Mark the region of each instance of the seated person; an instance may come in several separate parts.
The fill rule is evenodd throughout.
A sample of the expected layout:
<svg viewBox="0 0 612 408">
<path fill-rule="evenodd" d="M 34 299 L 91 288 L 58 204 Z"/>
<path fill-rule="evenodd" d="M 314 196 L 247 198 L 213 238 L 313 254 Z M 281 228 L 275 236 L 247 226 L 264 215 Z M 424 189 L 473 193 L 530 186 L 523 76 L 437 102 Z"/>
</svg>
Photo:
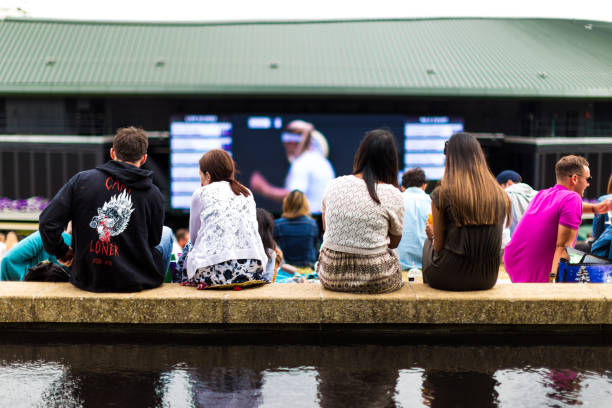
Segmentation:
<svg viewBox="0 0 612 408">
<path fill-rule="evenodd" d="M 607 211 L 607 202 L 583 205 L 582 197 L 591 180 L 588 162 L 581 156 L 570 155 L 562 157 L 555 165 L 556 186 L 541 191 L 536 195 L 515 231 L 510 242 L 505 248 L 504 261 L 506 270 L 513 282 L 555 282 L 560 257 L 569 258 L 565 247 L 574 246 L 581 221 L 582 214 L 585 210 L 596 213 Z"/>
<path fill-rule="evenodd" d="M 323 287 L 329 290 L 360 293 L 384 293 L 399 290 L 403 286 L 400 262 L 394 250 L 401 240 L 404 208 L 402 196 L 397 184 L 398 164 L 398 156 L 394 135 L 385 130 L 372 130 L 366 134 L 355 155 L 353 175 L 344 176 L 334 179 L 328 186 L 323 197 L 322 206 L 324 238 L 316 270 Z"/>
<path fill-rule="evenodd" d="M 609 225 L 604 231 L 592 245 L 591 249 L 591 253 L 594 255 L 612 260 L 612 225 Z"/>
<path fill-rule="evenodd" d="M 597 240 L 602 233 L 610 223 L 609 214 L 605 212 L 601 214 L 595 214 L 594 218 L 593 223 L 592 235 L 594 240 Z M 599 197 L 597 201 L 601 203 L 607 200 L 612 200 L 612 175 L 611 175 L 608 182 L 607 189 L 607 194 Z"/>
<path fill-rule="evenodd" d="M 190 208 L 190 240 L 193 246 L 188 255 L 186 263 L 187 280 L 184 284 L 201 288 L 245 286 L 270 282 L 263 276 L 269 259 L 258 232 L 255 203 L 252 193 L 235 179 L 235 164 L 230 155 L 222 149 L 213 149 L 202 156 L 199 162 L 201 186 L 193 193 Z"/>
<path fill-rule="evenodd" d="M 184 228 L 179 228 L 175 233 L 175 240 L 174 245 L 176 245 L 176 249 L 178 249 L 178 253 L 182 251 L 189 240 L 189 230 Z M 173 253 L 174 251 L 175 247 L 174 249 L 173 247 Z"/>
<path fill-rule="evenodd" d="M 0 280 L 5 281 L 23 281 L 30 268 L 46 260 L 61 265 L 67 265 L 61 262 L 54 256 L 45 251 L 43 247 L 43 242 L 39 231 L 37 231 L 20 241 L 8 251 L 1 261 L 0 270 Z M 70 222 L 66 231 L 62 233 L 62 239 L 68 247 L 72 243 L 71 228 Z"/>
<path fill-rule="evenodd" d="M 474 136 L 467 133 L 459 133 L 452 136 L 445 147 L 446 160 L 444 173 L 440 186 L 431 193 L 433 222 L 433 231 L 428 226 L 428 236 L 434 238 L 426 240 L 423 251 L 423 281 L 433 288 L 456 291 L 486 290 L 494 286 L 499 275 L 501 239 L 504 221 L 509 219 L 511 212 L 510 201 L 489 170 L 481 146 Z"/>
<path fill-rule="evenodd" d="M 265 250 L 268 256 L 268 265 L 265 272 L 264 277 L 271 282 L 274 282 L 276 277 L 276 273 L 281 264 L 283 258 L 283 254 L 274 239 L 273 233 L 274 223 L 274 219 L 271 213 L 262 208 L 257 208 L 256 210 L 258 226 L 258 231 L 262 241 Z"/>
<path fill-rule="evenodd" d="M 414 268 L 422 269 L 422 256 L 424 243 L 427 237 L 425 230 L 428 216 L 431 212 L 431 199 L 425 192 L 427 185 L 424 171 L 420 168 L 415 168 L 407 171 L 403 174 L 402 181 L 404 207 L 404 217 L 402 238 L 397 249 L 401 265 L 403 270 Z"/>
<path fill-rule="evenodd" d="M 283 200 L 283 212 L 280 218 L 275 221 L 274 226 L 274 238 L 283 251 L 285 262 L 296 267 L 301 267 L 312 268 L 317 259 L 317 252 L 316 248 L 318 239 L 318 227 L 315 221 L 309 216 L 309 203 L 305 195 L 300 190 L 292 190 Z"/>
<path fill-rule="evenodd" d="M 117 129 L 110 152 L 111 160 L 93 169 L 79 172 L 64 185 L 40 215 L 40 231 L 45 250 L 63 261 L 74 259 L 71 271 L 71 283 L 81 289 L 94 292 L 134 292 L 157 287 L 162 284 L 170 263 L 172 244 L 172 230 L 163 226 L 165 202 L 160 190 L 153 184 L 152 177 L 153 172 L 142 168 L 147 159 L 148 138 L 145 130 L 132 127 Z M 74 238 L 71 246 L 66 245 L 60 234 L 68 220 L 73 220 Z"/>
<path fill-rule="evenodd" d="M 527 184 L 522 182 L 521 176 L 516 172 L 512 170 L 504 170 L 497 175 L 496 180 L 509 196 L 512 207 L 512 215 L 509 230 L 511 236 L 531 202 L 538 192 Z"/>
</svg>

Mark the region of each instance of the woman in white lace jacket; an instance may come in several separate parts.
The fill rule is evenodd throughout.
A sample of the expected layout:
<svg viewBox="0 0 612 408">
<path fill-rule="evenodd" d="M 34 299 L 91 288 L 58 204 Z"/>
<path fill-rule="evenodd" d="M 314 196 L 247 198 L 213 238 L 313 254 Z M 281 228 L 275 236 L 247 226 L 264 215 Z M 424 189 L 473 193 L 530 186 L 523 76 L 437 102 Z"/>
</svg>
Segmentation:
<svg viewBox="0 0 612 408">
<path fill-rule="evenodd" d="M 193 245 L 186 262 L 188 280 L 187 284 L 201 289 L 224 286 L 233 287 L 267 282 L 263 276 L 268 259 L 258 232 L 255 202 L 251 193 L 247 188 L 235 180 L 235 168 L 234 161 L 227 152 L 216 148 L 202 156 L 199 163 L 202 186 L 193 193 L 190 210 L 190 239 Z"/>
</svg>

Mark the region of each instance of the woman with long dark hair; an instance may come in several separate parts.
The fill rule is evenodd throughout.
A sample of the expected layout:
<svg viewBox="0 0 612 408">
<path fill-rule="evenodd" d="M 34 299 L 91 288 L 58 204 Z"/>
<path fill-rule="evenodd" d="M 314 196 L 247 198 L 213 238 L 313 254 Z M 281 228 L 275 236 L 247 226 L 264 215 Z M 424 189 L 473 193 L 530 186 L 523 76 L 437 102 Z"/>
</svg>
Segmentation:
<svg viewBox="0 0 612 408">
<path fill-rule="evenodd" d="M 201 185 L 193 194 L 190 210 L 190 237 L 193 247 L 187 258 L 187 284 L 200 288 L 244 286 L 256 283 L 264 283 L 268 281 L 263 275 L 268 259 L 259 235 L 255 203 L 251 192 L 235 179 L 235 163 L 228 153 L 220 149 L 214 149 L 203 155 L 199 162 Z"/>
<path fill-rule="evenodd" d="M 338 291 L 365 293 L 384 293 L 399 289 L 402 285 L 400 263 L 394 251 L 401 239 L 404 209 L 402 196 L 397 184 L 398 166 L 398 155 L 394 137 L 390 132 L 383 130 L 374 130 L 367 133 L 356 152 L 352 175 L 337 178 L 328 185 L 322 203 L 323 225 L 325 232 L 317 269 L 321 284 L 327 289 Z"/>
<path fill-rule="evenodd" d="M 502 232 L 504 221 L 511 218 L 511 202 L 490 171 L 479 143 L 473 136 L 467 133 L 460 133 L 452 136 L 445 146 L 446 161 L 444 174 L 440 186 L 431 193 L 433 221 L 433 231 L 428 230 L 429 239 L 425 242 L 423 256 L 423 278 L 432 288 L 460 291 L 489 289 L 495 285 L 499 272 Z"/>
</svg>

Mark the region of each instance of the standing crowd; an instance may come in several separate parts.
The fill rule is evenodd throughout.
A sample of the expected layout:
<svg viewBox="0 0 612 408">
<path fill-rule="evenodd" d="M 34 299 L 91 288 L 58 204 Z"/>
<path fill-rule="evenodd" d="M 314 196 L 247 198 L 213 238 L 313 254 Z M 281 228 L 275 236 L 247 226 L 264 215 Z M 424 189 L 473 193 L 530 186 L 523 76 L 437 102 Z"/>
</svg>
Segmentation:
<svg viewBox="0 0 612 408">
<path fill-rule="evenodd" d="M 563 156 L 555 166 L 557 185 L 538 192 L 522 182 L 519 174 L 510 170 L 492 176 L 479 143 L 470 133 L 455 134 L 445 143 L 445 175 L 430 195 L 426 194 L 427 181 L 421 168 L 407 170 L 398 186 L 398 153 L 394 136 L 386 130 L 372 130 L 365 135 L 355 155 L 352 174 L 335 178 L 326 156 L 327 144 L 307 122 L 295 121 L 292 132 L 284 134 L 288 155 L 297 152 L 289 176 L 296 188 L 288 189 L 271 186 L 257 173 L 250 182 L 255 191 L 282 202 L 282 216 L 275 221 L 269 212 L 256 206 L 252 191 L 236 179 L 236 166 L 231 156 L 221 149 L 210 150 L 199 159 L 200 187 L 193 193 L 190 208 L 189 230 L 179 230 L 174 241 L 171 229 L 163 225 L 165 203 L 161 193 L 152 182 L 152 172 L 141 167 L 147 160 L 148 139 L 144 130 L 132 127 L 117 130 L 107 163 L 75 175 L 60 190 L 40 216 L 40 230 L 21 242 L 2 258 L 1 280 L 22 280 L 45 259 L 44 270 L 60 268 L 75 287 L 94 292 L 133 292 L 157 287 L 164 281 L 175 243 L 182 253 L 178 263 L 182 284 L 200 289 L 245 287 L 273 282 L 280 268 L 314 272 L 325 289 L 361 293 L 384 293 L 402 288 L 402 269 L 422 269 L 423 281 L 434 288 L 454 291 L 485 290 L 496 285 L 502 257 L 512 282 L 553 282 L 560 259 L 567 256 L 566 247 L 574 246 L 583 213 L 596 213 L 594 227 L 598 234 L 592 249 L 610 258 L 611 229 L 606 227 L 610 194 L 601 198 L 597 204 L 583 203 L 582 197 L 591 180 L 588 161 L 578 156 Z M 317 156 L 320 182 L 310 183 L 299 157 Z M 320 214 L 323 237 L 320 243 L 319 224 L 310 216 L 313 211 Z"/>
</svg>

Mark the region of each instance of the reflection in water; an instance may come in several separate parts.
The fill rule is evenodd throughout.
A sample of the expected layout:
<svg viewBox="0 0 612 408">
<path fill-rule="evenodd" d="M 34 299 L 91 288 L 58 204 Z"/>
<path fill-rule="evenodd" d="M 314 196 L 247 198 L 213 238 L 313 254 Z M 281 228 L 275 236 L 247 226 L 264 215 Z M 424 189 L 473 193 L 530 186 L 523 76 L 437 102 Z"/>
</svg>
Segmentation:
<svg viewBox="0 0 612 408">
<path fill-rule="evenodd" d="M 316 406 L 319 404 L 317 393 L 318 378 L 317 377 L 317 370 L 313 367 L 299 366 L 299 367 L 268 370 L 264 371 L 264 383 L 261 392 L 263 397 L 262 404 L 265 408 L 285 408 L 289 406 L 292 408 L 304 408 Z"/>
<path fill-rule="evenodd" d="M 552 389 L 547 393 L 547 397 L 564 403 L 570 405 L 575 405 L 579 404 L 579 396 L 581 388 L 581 381 L 584 377 L 573 370 L 565 369 L 552 369 L 544 377 L 544 386 Z"/>
<path fill-rule="evenodd" d="M 136 407 L 313 407 L 358 407 L 417 406 L 444 407 L 467 406 L 473 407 L 609 405 L 612 400 L 612 382 L 610 378 L 612 347 L 592 346 L 531 346 L 527 347 L 477 346 L 378 345 L 368 344 L 346 345 L 227 345 L 223 346 L 155 344 L 67 344 L 49 345 L 0 343 L 0 405 L 13 407 L 32 406 L 81 407 L 125 406 Z"/>
<path fill-rule="evenodd" d="M 199 369 L 192 371 L 192 379 L 193 383 L 192 394 L 195 402 L 197 406 L 207 406 L 235 408 L 244 407 L 258 407 L 260 404 L 261 396 L 262 376 L 261 372 L 247 368 L 231 367 L 217 367 L 210 369 Z"/>
<path fill-rule="evenodd" d="M 192 393 L 192 382 L 189 370 L 184 364 L 177 364 L 172 370 L 162 373 L 160 377 L 159 384 L 156 390 L 157 395 L 161 402 L 161 406 L 165 408 L 184 408 L 191 407 L 195 405 Z"/>
<path fill-rule="evenodd" d="M 497 383 L 490 374 L 479 372 L 447 372 L 435 370 L 426 370 L 422 387 L 425 404 L 433 408 L 442 407 L 481 407 L 485 408 L 498 406 L 498 393 L 496 390 Z"/>
<path fill-rule="evenodd" d="M 83 403 L 76 394 L 78 387 L 78 382 L 71 378 L 66 367 L 56 362 L 36 361 L 30 362 L 12 361 L 14 362 L 0 361 L 0 405 L 8 407 L 31 407 L 35 406 L 58 407 L 81 407 Z"/>
<path fill-rule="evenodd" d="M 319 369 L 319 394 L 320 406 L 325 408 L 344 407 L 388 407 L 394 405 L 398 373 L 397 370 L 386 370 L 375 367 L 351 368 L 339 367 L 324 367 Z"/>
</svg>

